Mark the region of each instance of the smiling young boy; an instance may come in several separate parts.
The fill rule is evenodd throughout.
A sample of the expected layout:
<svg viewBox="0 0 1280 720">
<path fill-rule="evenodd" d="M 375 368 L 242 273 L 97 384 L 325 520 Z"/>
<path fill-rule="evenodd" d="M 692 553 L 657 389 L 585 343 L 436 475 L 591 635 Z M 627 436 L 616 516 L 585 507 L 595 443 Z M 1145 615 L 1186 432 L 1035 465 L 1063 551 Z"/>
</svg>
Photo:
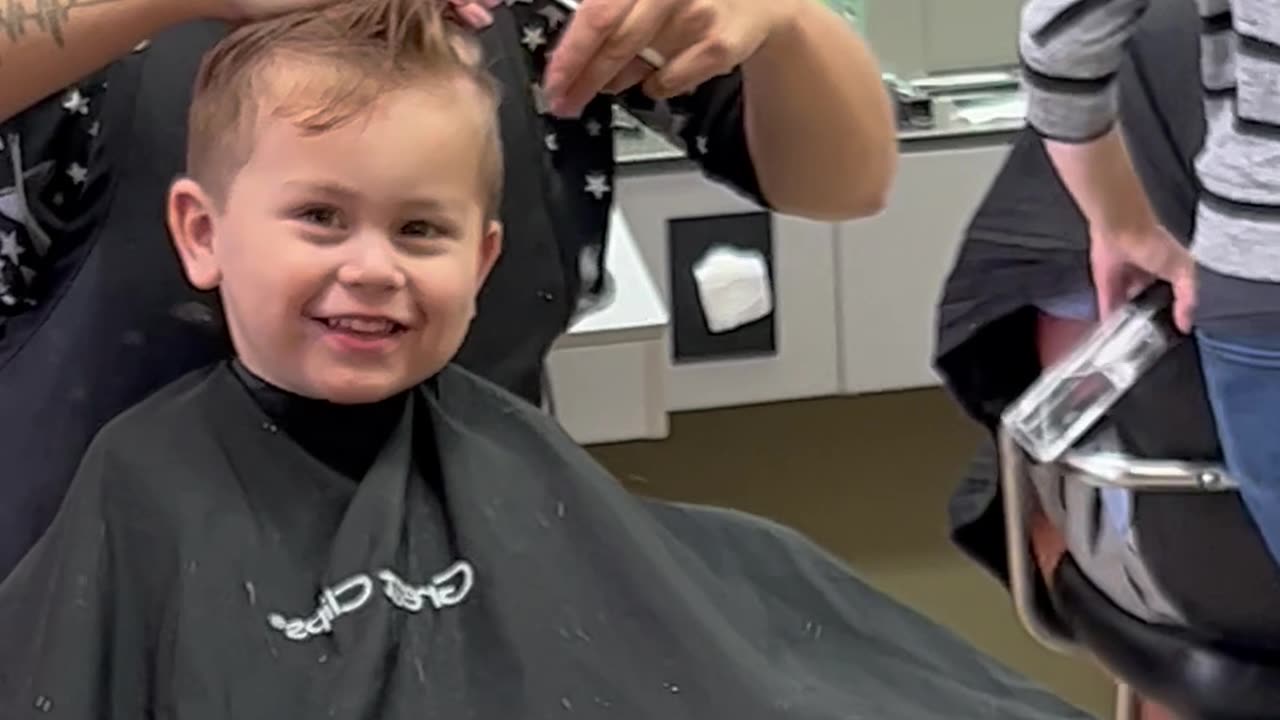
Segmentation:
<svg viewBox="0 0 1280 720">
<path fill-rule="evenodd" d="M 468 42 L 452 34 L 429 0 L 353 0 L 237 30 L 206 58 L 191 108 L 188 175 L 174 183 L 168 199 L 168 223 L 190 282 L 220 294 L 236 356 L 170 386 L 115 420 L 96 438 L 51 529 L 0 588 L 0 718 L 7 720 L 381 720 L 575 718 L 622 720 L 741 718 L 944 720 L 968 703 L 985 718 L 1084 718 L 1015 678 L 948 634 L 862 585 L 827 555 L 773 527 L 721 514 L 641 501 L 629 494 L 537 408 L 450 364 L 467 331 L 477 293 L 500 248 L 495 220 L 501 167 L 494 93 Z"/>
</svg>

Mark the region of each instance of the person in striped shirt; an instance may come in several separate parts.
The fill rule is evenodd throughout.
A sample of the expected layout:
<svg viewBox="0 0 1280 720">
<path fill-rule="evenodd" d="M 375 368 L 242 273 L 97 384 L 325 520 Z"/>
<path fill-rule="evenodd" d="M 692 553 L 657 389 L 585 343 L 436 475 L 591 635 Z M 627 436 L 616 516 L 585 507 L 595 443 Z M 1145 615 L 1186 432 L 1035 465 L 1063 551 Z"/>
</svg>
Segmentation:
<svg viewBox="0 0 1280 720">
<path fill-rule="evenodd" d="M 1280 415 L 1280 6 L 1270 0 L 1163 0 L 1167 2 L 1196 2 L 1201 20 L 1200 77 L 1185 80 L 1204 85 L 1205 139 L 1195 164 L 1200 187 L 1195 226 L 1190 238 L 1176 238 L 1161 225 L 1131 162 L 1116 120 L 1116 75 L 1129 39 L 1151 2 L 1147 0 L 1028 0 L 1023 10 L 1019 44 L 1029 99 L 1028 122 L 1042 137 L 1057 172 L 1089 223 L 1091 266 L 1099 310 L 1105 315 L 1154 278 L 1169 281 L 1175 292 L 1175 317 L 1180 328 L 1197 336 L 1206 383 L 1228 468 L 1242 485 L 1244 499 L 1274 558 L 1280 558 L 1280 442 L 1275 441 Z"/>
</svg>

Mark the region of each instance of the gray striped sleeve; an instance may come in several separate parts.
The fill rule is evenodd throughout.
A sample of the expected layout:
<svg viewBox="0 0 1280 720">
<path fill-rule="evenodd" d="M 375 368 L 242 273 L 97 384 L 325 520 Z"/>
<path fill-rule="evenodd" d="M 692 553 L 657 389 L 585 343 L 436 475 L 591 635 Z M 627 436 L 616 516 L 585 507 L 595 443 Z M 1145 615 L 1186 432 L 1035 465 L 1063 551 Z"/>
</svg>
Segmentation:
<svg viewBox="0 0 1280 720">
<path fill-rule="evenodd" d="M 1043 135 L 1066 141 L 1087 141 L 1102 135 L 1112 126 L 1117 114 L 1116 75 L 1124 59 L 1126 45 L 1148 5 L 1148 0 L 1028 0 L 1023 8 L 1019 42 L 1028 97 L 1028 123 Z"/>
</svg>

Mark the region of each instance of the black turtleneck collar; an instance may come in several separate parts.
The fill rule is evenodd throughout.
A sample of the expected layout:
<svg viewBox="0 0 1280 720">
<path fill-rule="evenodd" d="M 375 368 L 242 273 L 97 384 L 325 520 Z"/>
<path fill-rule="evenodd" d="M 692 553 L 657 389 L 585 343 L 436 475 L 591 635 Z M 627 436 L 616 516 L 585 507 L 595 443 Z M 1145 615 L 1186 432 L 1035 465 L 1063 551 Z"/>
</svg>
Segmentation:
<svg viewBox="0 0 1280 720">
<path fill-rule="evenodd" d="M 252 373 L 237 359 L 231 365 L 235 374 L 265 414 L 307 452 L 341 474 L 357 482 L 363 478 L 401 419 L 409 393 L 404 392 L 373 404 L 345 405 L 303 397 L 274 386 Z"/>
</svg>

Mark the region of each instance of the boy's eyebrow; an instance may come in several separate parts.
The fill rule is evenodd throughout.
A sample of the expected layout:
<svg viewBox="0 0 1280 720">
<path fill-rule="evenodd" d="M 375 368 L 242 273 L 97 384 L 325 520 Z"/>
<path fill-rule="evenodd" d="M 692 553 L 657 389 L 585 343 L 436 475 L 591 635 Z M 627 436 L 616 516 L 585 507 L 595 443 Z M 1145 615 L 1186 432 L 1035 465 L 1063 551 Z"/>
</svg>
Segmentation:
<svg viewBox="0 0 1280 720">
<path fill-rule="evenodd" d="M 285 182 L 285 187 L 321 193 L 326 195 L 340 197 L 346 199 L 358 197 L 360 193 L 353 188 L 337 182 L 323 181 L 290 180 Z"/>
<path fill-rule="evenodd" d="M 328 196 L 345 200 L 353 199 L 360 196 L 360 192 L 353 188 L 338 182 L 330 181 L 319 181 L 291 180 L 284 183 L 288 188 L 320 193 Z M 443 211 L 449 209 L 448 204 L 437 198 L 426 196 L 407 199 L 400 203 L 403 208 L 431 212 Z"/>
</svg>

